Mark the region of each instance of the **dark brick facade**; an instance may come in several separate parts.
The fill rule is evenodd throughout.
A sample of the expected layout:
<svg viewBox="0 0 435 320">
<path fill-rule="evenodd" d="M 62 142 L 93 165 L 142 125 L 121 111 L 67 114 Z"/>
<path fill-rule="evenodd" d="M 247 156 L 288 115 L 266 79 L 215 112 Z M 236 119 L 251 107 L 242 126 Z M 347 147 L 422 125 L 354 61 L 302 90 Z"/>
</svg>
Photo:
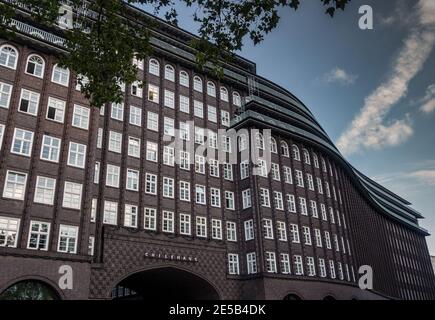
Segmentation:
<svg viewBox="0 0 435 320">
<path fill-rule="evenodd" d="M 343 161 L 325 148 L 298 135 L 271 128 L 279 151 L 272 154 L 272 163 L 279 164 L 281 180 L 250 175 L 248 179 L 242 179 L 239 165 L 233 165 L 233 181 L 226 180 L 221 165 L 219 178 L 211 177 L 208 164 L 205 174 L 196 174 L 194 164 L 189 170 L 163 165 L 163 129 L 165 116 L 173 119 L 177 129 L 179 122 L 194 121 L 195 126 L 215 131 L 221 128 L 220 110 L 228 111 L 232 118 L 241 111 L 233 103 L 232 95 L 236 90 L 243 96 L 248 95 L 248 84 L 227 77 L 221 82 L 206 73 L 197 72 L 193 63 L 156 47 L 154 57 L 160 62 L 160 76 L 150 75 L 147 61 L 137 77 L 160 88 L 160 104 L 149 101 L 145 86 L 143 99 L 126 93 L 123 122 L 110 117 L 110 105 L 106 105 L 104 116 L 95 108 L 91 109 L 88 131 L 72 126 L 74 104 L 89 107 L 88 103 L 75 88 L 76 76 L 70 75 L 68 88 L 51 82 L 52 68 L 56 61 L 51 45 L 39 41 L 18 38 L 12 42 L 0 40 L 0 47 L 8 43 L 18 50 L 18 62 L 15 70 L 0 66 L 0 82 L 13 86 L 9 107 L 0 109 L 0 123 L 5 126 L 0 153 L 0 191 L 3 195 L 7 170 L 14 170 L 28 174 L 24 201 L 0 197 L 0 217 L 19 218 L 20 223 L 16 247 L 0 247 L 0 293 L 12 284 L 25 279 L 38 279 L 54 287 L 63 299 L 110 299 L 113 288 L 129 276 L 148 270 L 170 267 L 189 272 L 208 282 L 222 299 L 282 299 L 292 293 L 304 299 L 320 299 L 329 296 L 339 299 L 433 299 L 435 295 L 434 277 L 423 231 L 411 228 L 386 215 L 371 202 Z M 48 251 L 27 250 L 30 221 L 51 222 Z M 57 179 L 53 206 L 34 203 L 36 180 L 39 175 Z M 35 132 L 31 156 L 26 157 L 10 153 L 16 127 Z M 58 253 L 60 224 L 78 227 L 77 254 Z M 44 133 L 62 139 L 59 163 L 51 163 L 40 159 L 42 140 Z M 82 184 L 81 210 L 66 209 L 62 205 L 65 180 Z M 18 111 L 21 87 L 40 93 L 38 114 L 33 116 Z M 67 164 L 70 140 L 87 146 L 85 168 L 80 170 Z M 56 123 L 46 119 L 48 97 L 54 97 L 66 101 L 64 123 Z M 25 73 L 27 56 L 37 52 L 45 61 L 44 78 L 40 79 Z M 358 288 L 358 267 L 369 264 L 374 269 L 374 291 L 363 291 Z M 72 290 L 61 290 L 58 285 L 60 265 L 68 264 L 73 268 L 74 286 Z M 118 202 L 116 226 L 103 224 L 104 201 Z M 119 189 L 105 186 L 107 163 L 120 167 Z M 125 203 L 138 206 L 137 228 L 124 227 Z M 139 192 L 125 189 L 127 168 L 140 171 Z M 121 154 L 109 151 L 109 130 L 123 133 Z M 286 95 L 297 103 L 296 97 L 269 82 L 276 96 L 265 91 L 260 93 L 263 98 L 279 104 L 279 95 Z M 148 207 L 156 208 L 156 231 L 144 230 L 144 209 Z M 179 213 L 191 214 L 192 236 L 181 235 L 179 231 Z M 162 210 L 174 212 L 175 233 L 162 232 Z M 141 139 L 141 155 L 139 159 L 127 155 L 129 135 Z M 162 196 L 162 176 L 174 178 L 175 196 L 172 200 Z M 158 175 L 158 195 L 146 194 L 145 172 Z M 206 239 L 195 236 L 197 215 L 207 217 L 208 234 Z M 158 162 L 146 161 L 146 141 L 158 142 Z M 129 125 L 129 110 L 132 105 L 142 109 L 142 126 Z M 177 198 L 179 180 L 190 182 L 190 203 Z M 240 274 L 229 274 L 227 258 L 228 253 L 238 254 Z M 147 129 L 147 111 L 159 114 L 159 132 Z M 248 275 L 246 254 L 256 252 L 258 273 Z M 250 74 L 256 66 L 242 59 L 239 67 L 227 66 L 239 71 L 242 78 Z M 195 184 L 206 186 L 206 206 L 195 202 Z M 212 218 L 222 221 L 222 240 L 211 238 Z M 266 252 L 274 252 L 276 256 L 276 274 L 266 271 Z M 210 188 L 220 189 L 221 205 L 219 209 L 210 205 Z M 263 234 L 263 218 L 272 220 L 274 238 L 266 240 Z M 251 219 L 254 224 L 255 238 L 245 242 L 244 222 Z M 283 274 L 279 253 L 289 254 L 292 274 Z M 190 114 L 181 112 L 178 107 L 180 94 L 190 97 Z M 226 221 L 236 223 L 237 241 L 227 241 Z M 164 107 L 164 88 L 175 93 L 175 108 Z M 242 191 L 251 188 L 252 206 L 246 209 L 242 207 Z M 261 188 L 269 189 L 270 207 L 261 206 L 259 197 Z M 225 209 L 225 191 L 234 192 L 235 210 Z M 194 99 L 204 103 L 204 118 L 194 117 Z M 287 241 L 278 240 L 277 222 L 285 222 Z M 295 195 L 297 213 L 289 213 L 286 194 Z M 180 70 L 189 72 L 190 88 L 179 85 Z M 175 81 L 166 80 L 164 75 L 167 62 L 175 68 Z M 203 93 L 193 90 L 193 75 L 200 75 L 203 83 Z M 216 107 L 218 122 L 207 120 L 207 104 Z M 299 227 L 300 244 L 292 242 L 290 227 L 293 223 Z M 295 275 L 295 256 L 302 256 L 304 275 Z M 282 193 L 284 210 L 274 207 L 274 190 Z M 217 90 L 216 98 L 207 94 L 206 83 L 213 80 Z M 218 92 L 222 84 L 229 91 L 229 103 L 220 99 Z M 315 123 L 314 119 L 301 108 L 286 106 L 291 110 Z M 315 276 L 308 276 L 307 257 L 314 257 Z M 284 182 L 283 167 L 291 167 L 292 183 Z M 325 259 L 327 277 L 320 277 L 319 257 Z M 300 197 L 306 199 L 308 214 L 303 216 L 298 202 Z M 94 162 L 100 162 L 99 182 L 94 184 Z M 96 222 L 91 222 L 92 199 L 97 199 Z M 94 256 L 88 254 L 89 236 L 95 237 Z M 303 172 L 304 187 L 297 187 L 296 170 Z M 305 244 L 303 227 L 309 227 L 312 244 Z M 301 160 L 296 160 L 291 156 L 293 144 L 299 147 Z M 290 156 L 282 155 L 280 142 L 286 142 L 289 147 Z M 319 217 L 314 217 L 310 209 L 310 201 L 316 201 Z M 321 247 L 316 245 L 315 229 L 320 230 L 323 243 Z M 97 149 L 98 128 L 103 128 L 102 147 Z M 307 173 L 314 177 L 314 191 L 308 188 Z M 326 246 L 325 231 L 331 236 L 331 250 Z M 336 277 L 332 277 L 328 261 L 334 262 Z M 303 149 L 308 151 L 312 163 L 305 163 Z M 254 122 L 243 126 L 247 128 L 264 128 Z M 324 191 L 319 193 L 316 177 L 321 179 Z M 320 205 L 325 204 L 327 218 L 323 220 Z M 146 253 L 161 254 L 167 258 L 146 257 Z M 339 280 L 338 263 L 342 266 L 343 277 Z M 333 235 L 337 235 L 339 250 L 335 247 Z M 320 161 L 318 167 L 312 162 L 316 155 Z M 329 186 L 330 196 L 326 194 L 326 182 Z M 198 261 L 182 260 L 192 256 Z M 331 221 L 330 207 L 336 221 Z M 294 125 L 305 127 L 295 119 Z"/>
</svg>

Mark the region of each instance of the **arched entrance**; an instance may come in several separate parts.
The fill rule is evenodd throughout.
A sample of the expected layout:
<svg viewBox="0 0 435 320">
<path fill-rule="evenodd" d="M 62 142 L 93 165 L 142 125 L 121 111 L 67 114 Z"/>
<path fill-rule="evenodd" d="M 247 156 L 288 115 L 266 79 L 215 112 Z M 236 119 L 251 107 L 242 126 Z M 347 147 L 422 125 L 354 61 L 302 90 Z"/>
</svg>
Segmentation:
<svg viewBox="0 0 435 320">
<path fill-rule="evenodd" d="M 293 301 L 297 301 L 302 300 L 298 295 L 294 294 L 289 294 L 285 296 L 283 300 Z"/>
<path fill-rule="evenodd" d="M 115 286 L 112 291 L 112 299 L 133 300 L 173 300 L 177 299 L 190 300 L 219 300 L 219 295 L 216 289 L 206 280 L 192 273 L 173 267 L 164 267 L 135 273 L 124 279 Z"/>
<path fill-rule="evenodd" d="M 51 286 L 44 282 L 39 280 L 24 280 L 16 283 L 10 286 L 0 294 L 0 300 L 60 300 L 59 294 Z"/>
</svg>

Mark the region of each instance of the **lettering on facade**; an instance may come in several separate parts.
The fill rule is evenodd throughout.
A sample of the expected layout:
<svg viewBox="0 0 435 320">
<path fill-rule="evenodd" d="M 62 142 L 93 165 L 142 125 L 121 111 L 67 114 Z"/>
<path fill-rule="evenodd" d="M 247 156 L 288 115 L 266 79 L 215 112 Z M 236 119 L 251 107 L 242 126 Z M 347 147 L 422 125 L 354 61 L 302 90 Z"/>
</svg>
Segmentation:
<svg viewBox="0 0 435 320">
<path fill-rule="evenodd" d="M 194 263 L 198 262 L 198 258 L 194 256 L 190 256 L 175 254 L 161 252 L 155 251 L 147 251 L 144 253 L 144 257 L 149 259 L 166 260 L 175 261 L 190 262 Z"/>
</svg>

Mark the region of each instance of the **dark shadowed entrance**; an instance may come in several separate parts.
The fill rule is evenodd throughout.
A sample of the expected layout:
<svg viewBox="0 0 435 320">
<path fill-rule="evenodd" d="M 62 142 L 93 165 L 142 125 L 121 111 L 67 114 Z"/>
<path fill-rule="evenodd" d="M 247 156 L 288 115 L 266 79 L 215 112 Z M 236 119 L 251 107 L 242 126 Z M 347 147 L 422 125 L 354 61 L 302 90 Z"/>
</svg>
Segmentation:
<svg viewBox="0 0 435 320">
<path fill-rule="evenodd" d="M 165 267 L 136 273 L 121 281 L 112 291 L 112 298 L 126 300 L 172 300 L 176 299 L 195 300 L 218 300 L 219 296 L 215 288 L 209 282 L 198 276 L 189 272 L 175 268 L 169 267 Z"/>
</svg>

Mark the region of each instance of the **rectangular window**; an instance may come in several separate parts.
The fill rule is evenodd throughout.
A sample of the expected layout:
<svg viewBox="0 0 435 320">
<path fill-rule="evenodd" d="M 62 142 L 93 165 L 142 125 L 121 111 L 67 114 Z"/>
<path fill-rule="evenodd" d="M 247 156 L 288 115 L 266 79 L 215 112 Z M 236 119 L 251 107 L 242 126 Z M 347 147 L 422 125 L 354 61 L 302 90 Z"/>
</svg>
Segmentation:
<svg viewBox="0 0 435 320">
<path fill-rule="evenodd" d="M 150 230 L 155 231 L 157 227 L 156 225 L 157 219 L 157 212 L 155 208 L 144 208 L 144 229 L 146 230 Z"/>
<path fill-rule="evenodd" d="M 294 224 L 291 224 L 290 227 L 291 234 L 292 238 L 292 242 L 295 243 L 300 243 L 299 230 L 298 225 Z"/>
<path fill-rule="evenodd" d="M 312 245 L 311 236 L 310 228 L 305 226 L 303 226 L 303 231 L 305 243 L 307 245 Z"/>
<path fill-rule="evenodd" d="M 60 225 L 59 236 L 58 248 L 57 250 L 58 252 L 69 253 L 73 254 L 77 253 L 77 245 L 78 231 L 78 227 L 74 226 L 62 225 Z"/>
<path fill-rule="evenodd" d="M 190 112 L 190 101 L 189 97 L 182 95 L 180 95 L 179 98 L 180 98 L 179 103 L 179 107 L 180 111 L 189 114 Z"/>
<path fill-rule="evenodd" d="M 289 254 L 282 253 L 280 254 L 281 266 L 281 272 L 284 274 L 289 274 L 291 273 L 290 264 L 290 258 Z"/>
<path fill-rule="evenodd" d="M 79 105 L 74 105 L 73 113 L 72 126 L 86 130 L 88 130 L 89 126 L 90 113 L 90 109 Z"/>
<path fill-rule="evenodd" d="M 61 139 L 45 135 L 44 134 L 43 138 L 40 157 L 41 159 L 53 162 L 58 162 L 60 153 Z"/>
<path fill-rule="evenodd" d="M 109 151 L 111 151 L 117 153 L 121 153 L 122 145 L 122 134 L 117 132 L 111 131 L 109 133 Z"/>
<path fill-rule="evenodd" d="M 20 200 L 24 200 L 25 189 L 26 189 L 27 174 L 13 171 L 7 171 L 3 193 L 3 197 L 13 199 Z"/>
<path fill-rule="evenodd" d="M 243 191 L 242 192 L 242 201 L 243 209 L 246 209 L 252 206 L 251 191 L 251 189 L 247 189 Z"/>
<path fill-rule="evenodd" d="M 164 91 L 164 106 L 169 108 L 174 109 L 175 107 L 175 96 L 174 92 L 170 91 L 166 89 Z"/>
<path fill-rule="evenodd" d="M 276 273 L 277 271 L 276 260 L 276 256 L 274 252 L 265 252 L 266 258 L 266 271 L 269 273 Z"/>
<path fill-rule="evenodd" d="M 295 196 L 290 194 L 287 194 L 287 204 L 289 212 L 294 213 L 296 213 L 297 212 Z"/>
<path fill-rule="evenodd" d="M 250 274 L 256 274 L 257 272 L 257 267 L 256 254 L 255 252 L 251 252 L 246 255 L 247 265 L 247 273 Z"/>
<path fill-rule="evenodd" d="M 222 221 L 217 219 L 212 219 L 212 238 L 215 239 L 222 240 Z"/>
<path fill-rule="evenodd" d="M 208 120 L 211 122 L 217 123 L 217 114 L 216 107 L 214 107 L 209 105 L 207 106 L 208 112 Z"/>
<path fill-rule="evenodd" d="M 199 155 L 195 155 L 195 172 L 202 174 L 205 174 L 205 159 L 204 157 Z"/>
<path fill-rule="evenodd" d="M 50 97 L 49 96 L 48 102 L 46 118 L 49 120 L 52 120 L 56 122 L 62 123 L 64 122 L 65 108 L 65 101 L 64 101 Z"/>
<path fill-rule="evenodd" d="M 308 186 L 309 190 L 314 191 L 315 189 L 314 190 L 314 185 L 313 176 L 311 174 L 307 174 L 307 178 Z"/>
<path fill-rule="evenodd" d="M 316 245 L 317 247 L 321 247 L 323 246 L 322 242 L 321 231 L 320 229 L 314 229 L 315 233 Z"/>
<path fill-rule="evenodd" d="M 307 257 L 307 262 L 308 276 L 314 276 L 316 275 L 315 262 L 313 257 Z"/>
<path fill-rule="evenodd" d="M 181 140 L 190 141 L 190 129 L 189 124 L 184 122 L 180 122 L 179 125 L 179 136 Z"/>
<path fill-rule="evenodd" d="M 99 183 L 100 175 L 100 162 L 95 162 L 94 171 L 94 183 L 97 184 Z"/>
<path fill-rule="evenodd" d="M 182 181 L 181 181 L 179 183 L 179 196 L 181 201 L 191 202 L 190 201 L 190 182 Z"/>
<path fill-rule="evenodd" d="M 281 241 L 287 241 L 287 234 L 286 227 L 286 223 L 282 221 L 278 221 L 277 223 L 278 239 Z"/>
<path fill-rule="evenodd" d="M 54 195 L 56 183 L 56 179 L 46 177 L 38 176 L 37 178 L 35 191 L 34 202 L 36 203 L 40 203 L 49 205 L 53 205 L 54 201 Z"/>
<path fill-rule="evenodd" d="M 218 160 L 210 159 L 209 160 L 209 168 L 210 176 L 215 177 L 219 177 L 219 164 Z"/>
<path fill-rule="evenodd" d="M 174 212 L 168 211 L 163 211 L 162 214 L 162 231 L 165 232 L 170 233 L 174 233 Z"/>
<path fill-rule="evenodd" d="M 203 128 L 200 128 L 195 126 L 195 143 L 203 145 L 205 141 L 204 135 L 205 136 Z"/>
<path fill-rule="evenodd" d="M 16 219 L 3 216 L 0 216 L 0 247 L 16 247 L 17 245 L 18 233 L 19 229 L 20 219 Z"/>
<path fill-rule="evenodd" d="M 44 250 L 44 251 L 48 250 L 48 244 L 50 229 L 50 223 L 43 222 L 37 221 L 31 221 L 30 224 L 29 235 L 27 247 L 28 249 L 39 250 Z"/>
<path fill-rule="evenodd" d="M 191 217 L 189 214 L 185 214 L 181 213 L 180 216 L 180 220 L 179 224 L 180 228 L 180 234 L 183 235 L 191 235 Z"/>
<path fill-rule="evenodd" d="M 147 141 L 146 148 L 146 160 L 154 162 L 157 162 L 158 160 L 158 144 L 153 142 Z"/>
<path fill-rule="evenodd" d="M 106 182 L 106 186 L 117 188 L 119 188 L 120 172 L 120 168 L 121 167 L 108 164 L 107 167 Z"/>
<path fill-rule="evenodd" d="M 271 165 L 272 179 L 278 181 L 280 181 L 280 172 L 279 165 L 275 163 L 272 163 Z"/>
<path fill-rule="evenodd" d="M 100 149 L 102 148 L 103 133 L 103 129 L 102 128 L 98 128 L 97 139 L 97 148 Z"/>
<path fill-rule="evenodd" d="M 227 221 L 226 225 L 227 235 L 227 239 L 228 241 L 232 241 L 236 242 L 237 240 L 237 234 L 236 227 L 236 223 L 234 222 Z"/>
<path fill-rule="evenodd" d="M 196 218 L 196 235 L 199 237 L 207 238 L 207 221 L 206 217 L 202 217 L 198 216 Z"/>
<path fill-rule="evenodd" d="M 63 202 L 62 206 L 65 208 L 75 209 L 80 210 L 81 206 L 82 188 L 82 184 L 81 184 L 65 181 L 64 188 Z"/>
<path fill-rule="evenodd" d="M 90 222 L 94 222 L 96 221 L 97 207 L 98 203 L 98 199 L 94 198 L 92 200 L 91 209 L 91 213 Z"/>
<path fill-rule="evenodd" d="M 8 84 L 0 82 L 0 107 L 5 108 L 9 108 L 10 101 L 11 99 L 12 87 L 13 86 Z"/>
<path fill-rule="evenodd" d="M 174 148 L 166 146 L 164 146 L 163 151 L 163 164 L 166 165 L 170 166 L 174 166 L 175 159 L 174 154 Z"/>
<path fill-rule="evenodd" d="M 323 221 L 327 221 L 327 215 L 325 203 L 324 205 L 323 203 L 319 206 L 321 206 L 321 211 L 322 219 Z"/>
<path fill-rule="evenodd" d="M 326 270 L 325 259 L 321 258 L 318 259 L 319 265 L 319 269 L 320 277 L 324 278 L 325 277 L 327 276 Z"/>
<path fill-rule="evenodd" d="M 154 85 L 149 84 L 148 87 L 148 100 L 155 103 L 159 103 L 159 87 Z"/>
<path fill-rule="evenodd" d="M 254 238 L 254 227 L 253 220 L 248 220 L 244 222 L 245 236 L 245 241 L 253 240 Z"/>
<path fill-rule="evenodd" d="M 325 231 L 325 240 L 327 249 L 332 249 L 330 235 L 331 234 L 327 231 Z"/>
<path fill-rule="evenodd" d="M 196 203 L 205 205 L 206 203 L 206 187 L 202 185 L 196 185 L 195 189 L 196 193 Z"/>
<path fill-rule="evenodd" d="M 166 117 L 164 117 L 164 134 L 170 136 L 174 136 L 174 119 Z"/>
<path fill-rule="evenodd" d="M 268 174 L 267 166 L 267 162 L 264 160 L 259 160 L 258 163 L 258 168 L 260 172 L 259 175 L 263 177 L 267 178 Z"/>
<path fill-rule="evenodd" d="M 36 116 L 37 114 L 39 104 L 40 94 L 29 90 L 23 89 L 21 91 L 21 95 L 18 110 L 21 112 Z"/>
<path fill-rule="evenodd" d="M 335 220 L 334 211 L 332 207 L 329 207 L 329 212 L 330 220 L 332 224 L 335 224 Z"/>
<path fill-rule="evenodd" d="M 274 191 L 274 204 L 276 209 L 279 210 L 284 210 L 283 197 L 281 192 Z"/>
<path fill-rule="evenodd" d="M 295 255 L 294 258 L 294 266 L 295 274 L 298 275 L 303 275 L 304 273 L 303 267 L 303 263 L 302 256 L 298 255 Z"/>
<path fill-rule="evenodd" d="M 319 194 L 323 194 L 323 187 L 321 178 L 316 178 L 317 182 L 317 185 Z"/>
<path fill-rule="evenodd" d="M 285 183 L 290 184 L 292 184 L 293 183 L 292 172 L 290 167 L 285 167 L 284 165 L 283 169 L 284 173 L 284 179 Z"/>
<path fill-rule="evenodd" d="M 232 164 L 226 163 L 224 163 L 223 166 L 224 179 L 229 181 L 233 181 L 233 168 Z"/>
<path fill-rule="evenodd" d="M 205 117 L 204 116 L 203 111 L 203 103 L 199 101 L 195 100 L 194 101 L 194 116 L 201 118 Z"/>
<path fill-rule="evenodd" d="M 131 169 L 127 169 L 126 189 L 128 190 L 135 191 L 139 191 L 139 171 Z"/>
<path fill-rule="evenodd" d="M 250 161 L 246 160 L 240 163 L 240 170 L 241 178 L 242 180 L 248 178 L 249 176 L 249 162 Z"/>
<path fill-rule="evenodd" d="M 174 198 L 174 179 L 167 177 L 163 177 L 163 197 L 172 198 Z"/>
<path fill-rule="evenodd" d="M 25 156 L 30 157 L 32 150 L 34 133 L 32 131 L 22 130 L 24 129 L 15 128 L 14 132 L 13 143 L 12 141 L 11 153 L 12 153 Z"/>
<path fill-rule="evenodd" d="M 219 207 L 220 209 L 221 205 L 220 190 L 220 189 L 215 188 L 211 188 L 210 190 L 211 194 L 211 202 L 210 202 L 212 207 Z"/>
<path fill-rule="evenodd" d="M 221 122 L 222 126 L 229 127 L 230 123 L 230 113 L 227 111 L 221 110 Z"/>
<path fill-rule="evenodd" d="M 143 89 L 139 83 L 140 82 L 136 81 L 131 84 L 131 93 L 132 95 L 137 97 L 142 98 L 143 94 Z"/>
<path fill-rule="evenodd" d="M 334 240 L 335 251 L 339 252 L 340 251 L 338 238 L 337 234 L 333 234 L 333 242 Z"/>
<path fill-rule="evenodd" d="M 5 128 L 6 127 L 2 124 L 0 124 L 0 151 L 2 148 L 3 139 Z"/>
<path fill-rule="evenodd" d="M 133 137 L 129 137 L 128 140 L 128 155 L 132 157 L 139 158 L 140 158 L 141 140 L 138 138 Z"/>
<path fill-rule="evenodd" d="M 180 169 L 187 170 L 189 171 L 190 169 L 190 153 L 185 151 L 181 151 L 180 149 Z"/>
<path fill-rule="evenodd" d="M 307 206 L 306 201 L 306 199 L 302 197 L 299 197 L 300 213 L 303 215 L 307 216 L 308 214 Z"/>
<path fill-rule="evenodd" d="M 234 192 L 229 191 L 225 191 L 225 196 L 226 208 L 230 210 L 234 210 L 235 209 L 234 196 Z"/>
<path fill-rule="evenodd" d="M 268 207 L 270 207 L 270 203 L 269 190 L 264 188 L 260 188 L 260 202 L 261 206 Z"/>
<path fill-rule="evenodd" d="M 238 254 L 228 254 L 228 270 L 229 274 L 236 275 L 240 274 L 239 273 L 239 258 Z"/>
<path fill-rule="evenodd" d="M 217 133 L 211 130 L 208 130 L 208 141 L 209 147 L 214 149 L 218 149 L 218 137 Z"/>
<path fill-rule="evenodd" d="M 318 215 L 317 204 L 314 200 L 310 200 L 310 203 L 311 213 L 314 218 L 318 218 Z"/>
<path fill-rule="evenodd" d="M 125 212 L 124 213 L 124 226 L 132 228 L 137 228 L 137 210 L 138 210 L 137 206 L 132 205 L 130 204 L 126 204 L 124 208 Z"/>
<path fill-rule="evenodd" d="M 142 122 L 142 110 L 139 108 L 134 106 L 130 106 L 130 110 L 129 119 L 130 124 L 140 127 Z"/>
<path fill-rule="evenodd" d="M 85 167 L 86 156 L 86 152 L 87 146 L 86 145 L 73 142 L 70 142 L 69 146 L 68 161 L 68 165 L 71 166 L 84 169 Z"/>
<path fill-rule="evenodd" d="M 335 265 L 333 260 L 329 260 L 329 264 L 330 274 L 331 278 L 334 279 L 336 278 Z"/>
<path fill-rule="evenodd" d="M 116 202 L 106 201 L 104 202 L 104 206 L 103 223 L 106 224 L 113 225 L 117 225 L 117 219 L 118 207 L 118 203 Z"/>
<path fill-rule="evenodd" d="M 154 174 L 146 173 L 146 178 L 145 193 L 156 195 L 157 193 L 157 176 Z"/>
<path fill-rule="evenodd" d="M 119 121 L 123 121 L 124 115 L 124 104 L 122 103 L 112 103 L 111 108 L 111 118 Z"/>
<path fill-rule="evenodd" d="M 296 170 L 296 176 L 297 186 L 300 187 L 304 187 L 304 182 L 303 175 L 302 171 L 298 170 Z"/>
<path fill-rule="evenodd" d="M 93 236 L 89 236 L 88 247 L 88 254 L 89 256 L 93 256 L 94 255 L 94 251 L 95 237 Z"/>
<path fill-rule="evenodd" d="M 158 131 L 159 125 L 158 121 L 158 117 L 159 117 L 157 113 L 155 113 L 148 111 L 147 116 L 147 129 L 154 131 Z"/>
<path fill-rule="evenodd" d="M 263 234 L 265 239 L 272 239 L 274 238 L 273 231 L 272 220 L 270 219 L 263 219 Z"/>
</svg>

